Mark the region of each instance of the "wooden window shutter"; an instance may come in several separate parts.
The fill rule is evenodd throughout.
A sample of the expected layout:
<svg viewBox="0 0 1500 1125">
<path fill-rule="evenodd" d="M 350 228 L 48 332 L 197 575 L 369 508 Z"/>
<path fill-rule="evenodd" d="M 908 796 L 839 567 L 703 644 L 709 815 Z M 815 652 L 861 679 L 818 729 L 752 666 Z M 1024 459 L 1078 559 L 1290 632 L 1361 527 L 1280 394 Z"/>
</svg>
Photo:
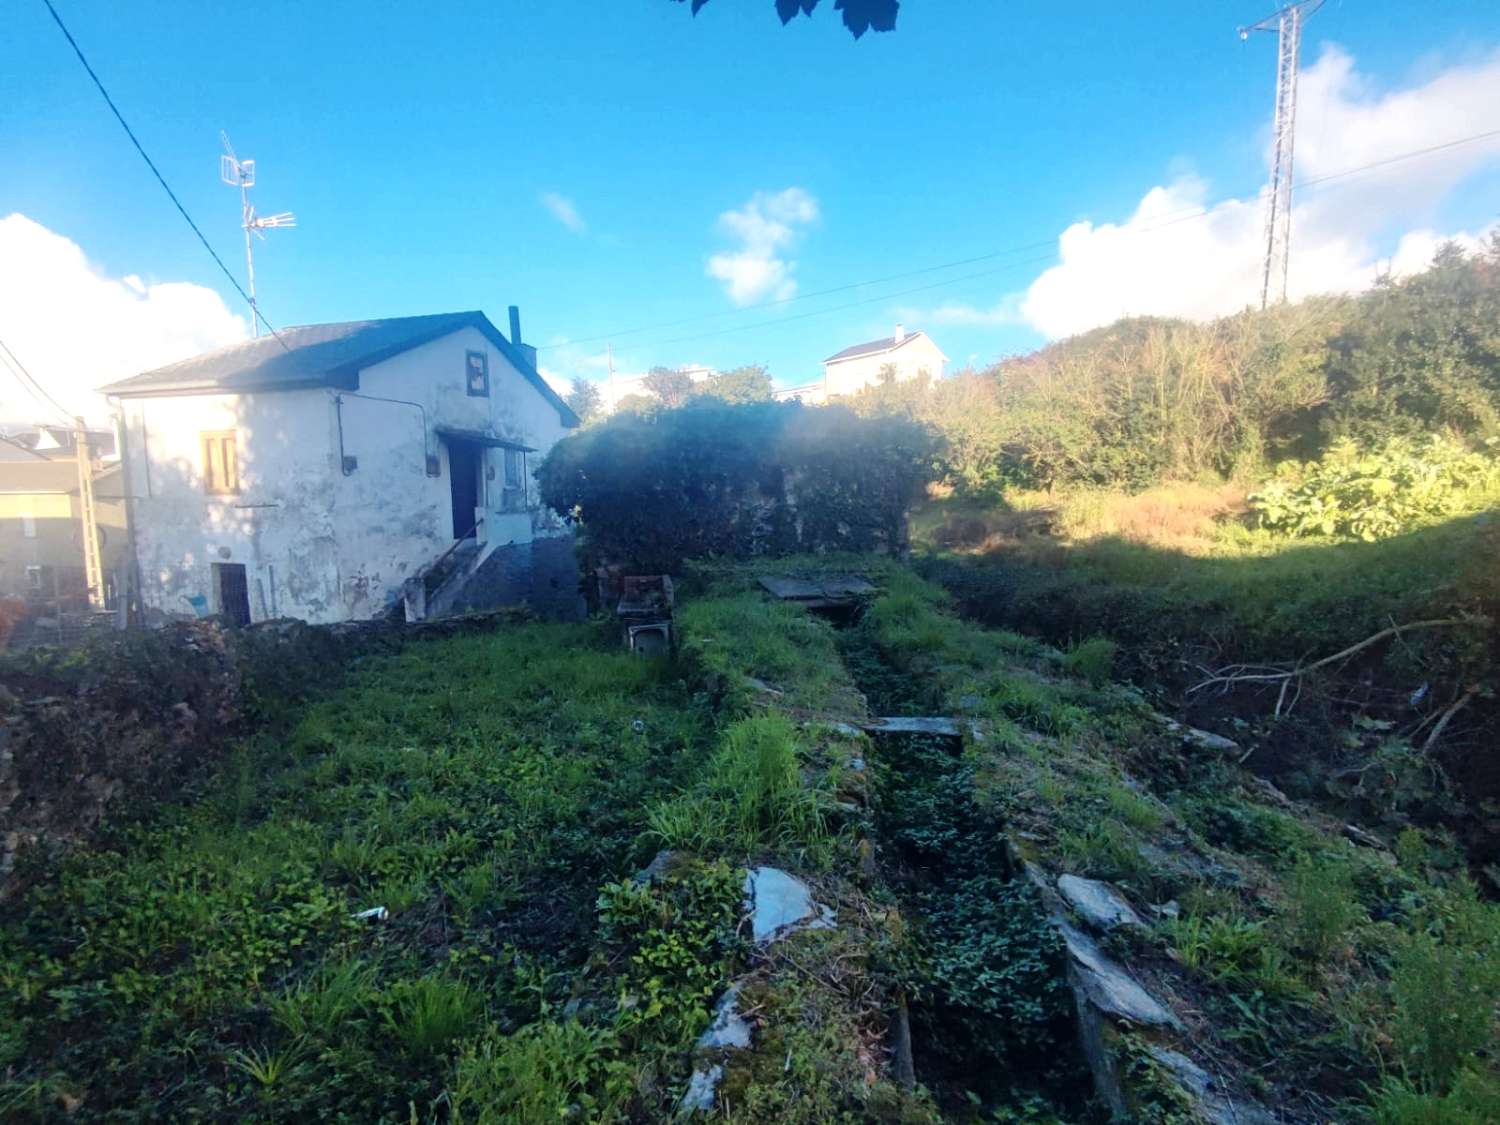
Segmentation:
<svg viewBox="0 0 1500 1125">
<path fill-rule="evenodd" d="M 223 431 L 205 432 L 200 435 L 202 450 L 203 480 L 205 492 L 212 494 L 230 494 L 239 492 L 236 431 Z"/>
</svg>

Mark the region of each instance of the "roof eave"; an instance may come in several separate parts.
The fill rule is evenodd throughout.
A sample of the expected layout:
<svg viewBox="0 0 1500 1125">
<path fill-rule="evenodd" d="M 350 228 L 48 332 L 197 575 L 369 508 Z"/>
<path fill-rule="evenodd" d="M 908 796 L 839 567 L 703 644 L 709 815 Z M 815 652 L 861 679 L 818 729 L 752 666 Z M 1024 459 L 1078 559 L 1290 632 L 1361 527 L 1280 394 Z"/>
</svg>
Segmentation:
<svg viewBox="0 0 1500 1125">
<path fill-rule="evenodd" d="M 98 389 L 98 393 L 114 398 L 147 398 L 264 393 L 326 388 L 354 391 L 359 387 L 358 371 L 337 370 L 316 377 L 287 380 L 263 379 L 235 385 L 226 385 L 221 382 L 199 381 L 187 383 L 138 385 L 112 384 Z"/>
</svg>

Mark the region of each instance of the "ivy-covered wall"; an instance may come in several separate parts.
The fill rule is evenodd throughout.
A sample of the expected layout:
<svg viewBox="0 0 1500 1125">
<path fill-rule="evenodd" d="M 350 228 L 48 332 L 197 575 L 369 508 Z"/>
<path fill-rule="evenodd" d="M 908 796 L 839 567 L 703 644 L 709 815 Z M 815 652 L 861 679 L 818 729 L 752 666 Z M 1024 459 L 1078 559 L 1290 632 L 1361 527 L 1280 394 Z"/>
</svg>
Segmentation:
<svg viewBox="0 0 1500 1125">
<path fill-rule="evenodd" d="M 927 427 L 900 416 L 861 417 L 845 407 L 808 407 L 796 402 L 732 404 L 703 399 L 679 408 L 644 415 L 623 414 L 557 443 L 538 472 L 542 498 L 550 507 L 582 525 L 589 564 L 611 562 L 642 572 L 675 571 L 683 559 L 708 556 L 743 557 L 837 550 L 902 552 L 906 546 L 906 508 L 933 475 L 938 442 Z"/>
</svg>

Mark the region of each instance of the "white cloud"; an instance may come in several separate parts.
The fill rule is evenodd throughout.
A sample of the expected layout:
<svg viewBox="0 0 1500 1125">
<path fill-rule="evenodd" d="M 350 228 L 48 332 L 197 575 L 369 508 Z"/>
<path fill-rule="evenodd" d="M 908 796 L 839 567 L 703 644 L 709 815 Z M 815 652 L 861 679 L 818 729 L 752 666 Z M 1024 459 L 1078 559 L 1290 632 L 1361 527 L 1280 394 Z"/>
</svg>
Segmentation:
<svg viewBox="0 0 1500 1125">
<path fill-rule="evenodd" d="M 559 394 L 566 394 L 571 392 L 573 380 L 542 364 L 538 369 L 538 373 L 553 390 Z"/>
<path fill-rule="evenodd" d="M 783 256 L 799 239 L 805 228 L 820 217 L 817 201 L 810 193 L 800 187 L 790 187 L 775 193 L 757 192 L 742 208 L 721 213 L 718 222 L 720 230 L 738 242 L 738 247 L 711 255 L 706 266 L 707 275 L 721 282 L 727 295 L 739 306 L 768 297 L 785 300 L 796 292 L 796 282 L 792 276 L 796 262 Z"/>
<path fill-rule="evenodd" d="M 1431 230 L 1431 210 L 1461 181 L 1500 159 L 1500 135 L 1320 183 L 1321 178 L 1494 129 L 1494 106 L 1500 103 L 1500 50 L 1476 61 L 1446 68 L 1416 85 L 1381 93 L 1356 70 L 1352 57 L 1331 45 L 1300 76 L 1296 179 L 1305 186 L 1294 197 L 1290 297 L 1365 289 L 1380 272 L 1411 273 L 1426 266 L 1435 247 L 1448 238 L 1472 244 L 1483 234 Z M 1129 219 L 1119 223 L 1077 222 L 1060 235 L 1057 262 L 1021 292 L 1008 295 L 991 308 L 952 304 L 920 315 L 932 323 L 1005 324 L 1013 313 L 1049 338 L 1074 334 L 1127 315 L 1171 315 L 1202 319 L 1228 313 L 1259 301 L 1264 241 L 1265 196 L 1212 200 L 1206 181 L 1187 173 L 1148 190 Z"/>
<path fill-rule="evenodd" d="M 988 327 L 1006 325 L 1024 324 L 1025 320 L 1021 310 L 1021 294 L 1008 294 L 989 308 L 981 308 L 961 303 L 947 303 L 929 309 L 905 308 L 897 310 L 897 315 L 906 323 L 938 326 L 951 325 Z"/>
<path fill-rule="evenodd" d="M 539 198 L 542 205 L 564 226 L 575 234 L 585 233 L 586 225 L 575 204 L 570 198 L 553 191 L 541 193 Z"/>
<path fill-rule="evenodd" d="M 248 320 L 232 313 L 215 290 L 185 282 L 150 282 L 133 273 L 112 279 L 88 262 L 80 246 L 18 213 L 0 219 L 0 336 L 30 372 L 64 408 L 96 419 L 103 418 L 108 408 L 94 387 L 244 338 L 248 333 Z M 6 372 L 0 368 L 0 417 L 13 420 L 42 420 L 48 413 Z"/>
</svg>

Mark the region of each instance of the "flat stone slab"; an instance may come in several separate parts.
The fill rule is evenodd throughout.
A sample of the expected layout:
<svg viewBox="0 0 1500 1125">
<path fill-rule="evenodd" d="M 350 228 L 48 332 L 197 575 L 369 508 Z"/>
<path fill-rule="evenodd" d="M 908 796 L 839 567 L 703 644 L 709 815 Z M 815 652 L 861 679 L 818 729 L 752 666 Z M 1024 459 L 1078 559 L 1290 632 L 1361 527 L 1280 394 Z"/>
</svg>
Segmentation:
<svg viewBox="0 0 1500 1125">
<path fill-rule="evenodd" d="M 862 724 L 864 730 L 872 734 L 899 735 L 927 735 L 960 739 L 966 730 L 976 741 L 982 741 L 984 736 L 980 723 L 970 720 L 963 720 L 948 716 L 911 717 L 907 716 L 879 717 Z"/>
<path fill-rule="evenodd" d="M 706 1050 L 740 1048 L 749 1048 L 751 1041 L 751 1027 L 738 1012 L 737 1004 L 739 992 L 738 985 L 731 985 L 722 996 L 715 1008 L 713 1021 L 697 1042 L 697 1048 Z"/>
<path fill-rule="evenodd" d="M 1058 925 L 1087 998 L 1100 1011 L 1112 1017 L 1143 1026 L 1180 1027 L 1178 1019 L 1158 1001 L 1124 968 L 1108 957 L 1092 939 L 1068 923 L 1059 921 Z"/>
<path fill-rule="evenodd" d="M 1238 751 L 1242 748 L 1237 742 L 1224 736 L 1200 729 L 1187 726 L 1165 716 L 1157 715 L 1169 732 L 1180 736 L 1184 742 L 1197 746 L 1203 749 L 1226 753 Z"/>
<path fill-rule="evenodd" d="M 697 1112 L 709 1112 L 714 1110 L 717 1086 L 725 1073 L 721 1064 L 697 1068 L 692 1075 L 688 1086 L 678 1106 L 678 1114 L 685 1116 Z"/>
<path fill-rule="evenodd" d="M 1183 1089 L 1195 1099 L 1199 1115 L 1210 1125 L 1275 1125 L 1277 1118 L 1260 1106 L 1230 1097 L 1222 1084 L 1187 1056 L 1168 1048 L 1150 1044 L 1146 1049 L 1151 1058 L 1173 1075 Z"/>
<path fill-rule="evenodd" d="M 761 587 L 779 599 L 815 607 L 846 605 L 860 598 L 873 595 L 877 590 L 866 580 L 857 576 L 831 576 L 812 579 L 778 576 L 761 576 L 758 581 Z"/>
<path fill-rule="evenodd" d="M 769 942 L 796 930 L 837 928 L 833 912 L 829 907 L 815 902 L 807 885 L 787 872 L 771 867 L 755 867 L 747 873 L 744 885 L 745 907 L 751 918 L 753 940 L 757 943 Z"/>
<path fill-rule="evenodd" d="M 1142 918 L 1115 888 L 1106 883 L 1069 874 L 1058 877 L 1057 888 L 1069 905 L 1094 929 L 1108 931 L 1121 926 L 1145 927 Z"/>
</svg>

